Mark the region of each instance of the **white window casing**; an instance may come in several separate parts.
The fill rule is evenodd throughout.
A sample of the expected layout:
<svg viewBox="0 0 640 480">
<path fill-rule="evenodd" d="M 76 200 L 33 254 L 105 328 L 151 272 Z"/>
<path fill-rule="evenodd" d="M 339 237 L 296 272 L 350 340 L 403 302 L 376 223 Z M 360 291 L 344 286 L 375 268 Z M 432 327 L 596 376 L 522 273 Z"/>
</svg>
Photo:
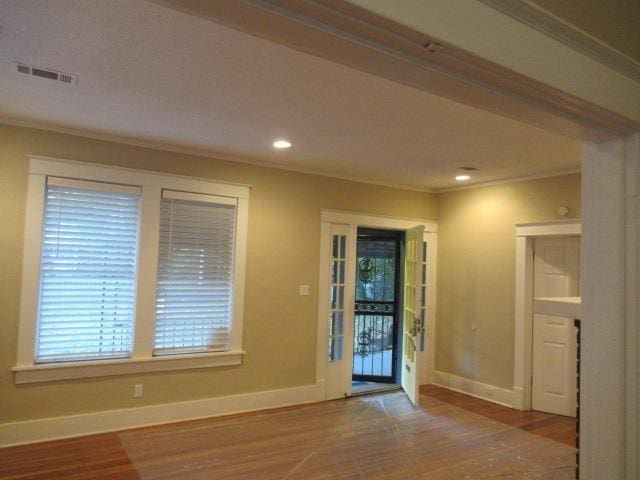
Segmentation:
<svg viewBox="0 0 640 480">
<path fill-rule="evenodd" d="M 76 378 L 242 364 L 242 330 L 249 186 L 147 171 L 31 156 L 25 222 L 25 239 L 17 363 L 13 369 L 16 383 L 25 383 Z M 41 282 L 41 274 L 57 273 L 51 256 L 42 256 L 47 248 L 55 248 L 51 240 L 57 229 L 48 225 L 45 233 L 45 213 L 51 224 L 53 218 L 46 211 L 48 194 L 59 194 L 62 189 L 68 192 L 92 192 L 98 200 L 110 195 L 123 199 L 138 197 L 137 253 L 132 264 L 130 255 L 119 263 L 108 245 L 101 245 L 106 266 L 111 262 L 119 268 L 123 266 L 136 272 L 132 298 L 131 288 L 115 292 L 105 289 L 105 297 L 119 297 L 116 303 L 105 303 L 111 310 L 111 316 L 93 316 L 94 324 L 83 326 L 102 337 L 96 342 L 98 352 L 89 350 L 76 356 L 71 348 L 66 354 L 56 356 L 56 351 L 43 349 L 47 342 L 40 342 L 39 328 L 46 326 L 39 318 L 40 310 L 56 301 L 56 290 Z M 156 304 L 158 268 L 162 263 L 160 248 L 162 201 L 213 208 L 219 212 L 233 210 L 231 252 L 222 262 L 226 267 L 226 286 L 222 293 L 229 292 L 228 319 L 225 325 L 225 345 L 216 344 L 214 348 L 194 348 L 174 351 L 175 355 L 168 355 L 156 346 Z M 122 314 L 127 308 L 134 308 L 130 335 Z M 83 249 L 88 258 L 72 254 L 71 265 L 77 260 L 91 264 L 91 249 Z M 91 226 L 91 217 L 83 214 L 79 219 Z M 75 301 L 81 299 L 68 289 L 67 295 Z M 215 241 L 228 240 L 230 235 L 221 235 Z M 84 296 L 95 294 L 89 287 Z M 57 319 L 62 322 L 69 318 L 62 315 Z M 48 234 L 48 239 L 43 243 L 43 233 Z M 133 219 L 126 216 L 129 226 Z M 129 336 L 126 342 L 117 340 Z M 47 293 L 40 301 L 41 292 Z M 114 318 L 113 326 L 107 322 Z"/>
</svg>

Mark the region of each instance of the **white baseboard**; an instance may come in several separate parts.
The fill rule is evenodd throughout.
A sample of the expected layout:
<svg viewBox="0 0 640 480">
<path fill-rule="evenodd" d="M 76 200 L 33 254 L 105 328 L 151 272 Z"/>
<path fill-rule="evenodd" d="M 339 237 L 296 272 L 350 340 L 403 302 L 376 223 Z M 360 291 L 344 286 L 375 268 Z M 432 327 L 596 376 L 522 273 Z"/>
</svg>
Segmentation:
<svg viewBox="0 0 640 480">
<path fill-rule="evenodd" d="M 492 385 L 476 381 L 441 371 L 435 371 L 433 384 L 489 401 L 494 403 L 513 408 L 514 400 L 514 394 L 512 390 L 506 389 Z"/>
<path fill-rule="evenodd" d="M 165 404 L 154 405 L 84 414 L 15 422 L 0 425 L 0 447 L 95 434 L 145 426 L 268 409 L 320 401 L 324 399 L 324 384 L 317 384 L 283 389 Z"/>
</svg>

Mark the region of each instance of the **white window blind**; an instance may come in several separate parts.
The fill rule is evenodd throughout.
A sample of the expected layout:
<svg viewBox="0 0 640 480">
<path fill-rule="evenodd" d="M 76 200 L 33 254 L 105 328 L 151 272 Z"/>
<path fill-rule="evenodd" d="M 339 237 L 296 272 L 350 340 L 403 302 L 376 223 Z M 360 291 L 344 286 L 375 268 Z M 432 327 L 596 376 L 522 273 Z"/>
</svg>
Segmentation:
<svg viewBox="0 0 640 480">
<path fill-rule="evenodd" d="M 158 264 L 155 345 L 154 355 L 228 350 L 232 320 L 234 247 L 237 200 L 229 198 L 169 191 L 164 190 L 161 206 L 159 259 Z"/>
<path fill-rule="evenodd" d="M 131 354 L 135 301 L 135 283 L 138 234 L 140 188 L 60 179 L 49 177 L 47 183 L 43 227 L 37 337 L 36 342 L 36 359 L 38 363 L 127 357 Z"/>
</svg>

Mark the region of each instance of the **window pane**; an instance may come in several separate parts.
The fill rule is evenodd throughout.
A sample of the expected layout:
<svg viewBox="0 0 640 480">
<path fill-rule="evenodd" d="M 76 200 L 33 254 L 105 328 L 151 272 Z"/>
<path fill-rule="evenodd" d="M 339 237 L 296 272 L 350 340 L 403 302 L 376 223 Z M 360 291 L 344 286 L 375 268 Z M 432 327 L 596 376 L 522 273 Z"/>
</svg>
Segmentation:
<svg viewBox="0 0 640 480">
<path fill-rule="evenodd" d="M 139 212 L 139 194 L 104 192 L 104 186 L 98 190 L 52 185 L 47 185 L 43 233 L 36 355 L 36 363 L 126 357 L 131 354 L 135 303 L 135 282 Z"/>
<path fill-rule="evenodd" d="M 155 347 L 154 354 L 165 354 L 227 350 L 229 346 L 232 317 L 233 264 L 236 206 L 231 205 L 163 198 L 161 208 L 160 236 L 157 289 Z"/>
</svg>

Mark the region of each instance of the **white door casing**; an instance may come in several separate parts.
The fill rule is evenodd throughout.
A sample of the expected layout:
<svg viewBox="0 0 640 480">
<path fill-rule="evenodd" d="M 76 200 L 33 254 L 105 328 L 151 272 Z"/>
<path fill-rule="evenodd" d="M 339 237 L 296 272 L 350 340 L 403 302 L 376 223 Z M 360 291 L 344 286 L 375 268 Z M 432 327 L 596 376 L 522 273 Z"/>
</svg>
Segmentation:
<svg viewBox="0 0 640 480">
<path fill-rule="evenodd" d="M 568 220 L 519 223 L 515 225 L 516 268 L 515 275 L 514 373 L 513 400 L 513 407 L 520 410 L 530 410 L 531 406 L 533 327 L 533 296 L 534 242 L 536 238 L 546 237 L 582 236 L 582 227 L 579 219 L 566 219 Z"/>
<path fill-rule="evenodd" d="M 403 319 L 402 323 L 403 335 L 402 347 L 401 384 L 403 389 L 413 404 L 418 404 L 419 398 L 419 386 L 420 380 L 419 371 L 420 367 L 419 350 L 419 336 L 423 327 L 420 314 L 421 310 L 422 285 L 423 248 L 424 226 L 417 226 L 405 232 L 404 284 Z"/>
<path fill-rule="evenodd" d="M 576 332 L 573 319 L 539 314 L 533 314 L 532 409 L 545 412 L 574 417 L 576 413 L 576 350 Z M 534 245 L 534 298 L 557 297 L 574 297 L 580 295 L 580 239 L 576 237 L 565 237 L 536 238 Z"/>
<path fill-rule="evenodd" d="M 392 218 L 383 216 L 332 210 L 322 210 L 321 218 L 319 288 L 317 339 L 316 383 L 323 385 L 326 399 L 340 398 L 351 395 L 351 389 L 353 337 L 353 319 L 355 292 L 355 267 L 358 227 L 386 229 L 407 231 L 417 226 L 422 226 L 424 233 L 420 240 L 420 255 L 422 251 L 423 241 L 427 243 L 426 282 L 425 287 L 426 297 L 424 311 L 426 331 L 424 352 L 416 351 L 416 357 L 421 365 L 417 372 L 422 376 L 417 378 L 416 387 L 420 384 L 428 383 L 432 376 L 435 346 L 435 321 L 437 226 L 436 222 Z M 340 284 L 332 284 L 333 278 L 332 268 L 335 260 L 343 261 L 333 256 L 333 238 L 336 235 L 344 236 L 346 244 L 345 250 L 344 303 L 342 350 L 342 359 L 335 361 L 330 360 L 330 336 L 334 327 L 332 314 L 335 310 L 332 304 L 333 287 Z M 422 278 L 417 278 L 415 285 L 422 287 Z M 419 277 L 422 271 L 419 264 L 416 272 Z"/>
</svg>

